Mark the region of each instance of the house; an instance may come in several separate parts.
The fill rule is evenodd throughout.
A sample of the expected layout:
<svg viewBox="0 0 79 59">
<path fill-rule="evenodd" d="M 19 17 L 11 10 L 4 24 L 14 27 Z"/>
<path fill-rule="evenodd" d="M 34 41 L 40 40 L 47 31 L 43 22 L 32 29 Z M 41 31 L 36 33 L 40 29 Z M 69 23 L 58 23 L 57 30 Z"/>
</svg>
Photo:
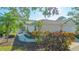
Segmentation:
<svg viewBox="0 0 79 59">
<path fill-rule="evenodd" d="M 41 29 L 42 30 L 50 31 L 51 32 L 55 32 L 60 31 L 63 30 L 61 31 L 71 32 L 75 32 L 76 31 L 76 27 L 75 23 L 71 20 L 70 21 L 66 20 L 41 20 L 45 23 L 44 24 Z"/>
<path fill-rule="evenodd" d="M 39 20 L 41 21 L 45 24 L 41 27 L 41 31 L 48 31 L 53 32 L 62 31 L 60 30 L 67 32 L 75 32 L 76 31 L 76 27 L 75 23 L 71 20 L 67 21 L 69 20 L 49 20 L 41 19 L 43 20 Z M 34 25 L 28 25 L 28 28 L 30 32 L 34 30 Z M 33 20 L 32 22 L 34 22 Z M 27 26 L 26 25 L 26 27 L 27 27 Z"/>
</svg>

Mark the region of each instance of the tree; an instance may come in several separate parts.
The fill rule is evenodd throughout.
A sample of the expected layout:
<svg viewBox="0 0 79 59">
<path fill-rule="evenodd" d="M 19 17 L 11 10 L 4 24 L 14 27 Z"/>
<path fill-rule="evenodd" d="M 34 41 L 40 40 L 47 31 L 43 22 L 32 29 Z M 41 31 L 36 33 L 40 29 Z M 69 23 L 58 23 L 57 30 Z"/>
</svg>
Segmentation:
<svg viewBox="0 0 79 59">
<path fill-rule="evenodd" d="M 5 10 L 6 10 L 6 12 L 0 13 L 1 14 L 0 17 L 0 27 L 2 27 L 2 29 L 0 29 L 0 33 L 3 32 L 4 32 L 6 36 L 8 36 L 10 32 L 15 32 L 16 30 L 16 33 L 18 29 L 24 27 L 24 25 L 25 25 L 27 20 L 29 20 L 30 15 L 30 11 L 34 11 L 38 9 L 41 13 L 42 11 L 43 16 L 44 14 L 46 18 L 47 17 L 53 15 L 58 14 L 57 8 L 55 7 L 1 7 L 0 9 Z M 40 31 L 40 27 L 43 25 L 39 22 L 36 23 Z"/>
<path fill-rule="evenodd" d="M 17 24 L 20 23 L 19 25 L 22 25 L 20 27 L 23 28 L 27 20 L 29 20 L 29 15 L 30 15 L 30 9 L 26 7 L 1 7 L 0 9 L 2 9 L 2 10 L 6 10 L 6 12 L 1 13 L 2 16 L 4 16 L 3 18 L 7 19 L 9 21 L 10 18 L 8 17 L 11 16 L 11 20 L 12 18 L 19 18 L 17 19 Z M 9 19 L 7 19 L 7 18 L 9 18 Z M 5 17 L 6 16 L 6 18 Z M 14 26 L 15 27 L 15 26 Z M 17 28 L 17 27 L 16 28 Z"/>
<path fill-rule="evenodd" d="M 66 20 L 66 17 L 62 16 L 61 16 L 56 19 L 58 20 Z"/>
<path fill-rule="evenodd" d="M 59 24 L 60 25 L 60 31 L 63 31 L 64 24 L 66 24 L 66 21 L 65 20 L 67 20 L 66 17 L 63 16 L 61 16 L 57 18 L 57 21 L 61 21 L 61 23 Z M 63 22 L 63 19 L 65 22 Z M 63 23 L 62 22 L 63 22 Z"/>
<path fill-rule="evenodd" d="M 73 20 L 73 21 L 77 26 L 77 31 L 79 31 L 79 7 L 75 7 L 71 8 L 73 10 L 69 12 L 68 15 L 69 16 L 71 16 L 69 18 Z"/>
<path fill-rule="evenodd" d="M 42 14 L 43 16 L 44 14 L 45 19 L 48 17 L 55 15 L 58 15 L 59 13 L 58 8 L 56 7 L 31 7 L 33 8 L 29 8 L 34 11 L 37 10 L 39 10 Z"/>
<path fill-rule="evenodd" d="M 59 8 L 53 7 L 41 7 L 39 10 L 41 11 L 45 18 L 46 20 L 46 18 L 54 15 L 58 15 L 59 14 L 58 9 Z"/>
<path fill-rule="evenodd" d="M 45 24 L 41 21 L 37 21 L 32 24 L 35 26 L 35 30 L 36 30 L 40 31 L 42 26 Z"/>
<path fill-rule="evenodd" d="M 20 24 L 18 20 L 18 15 L 14 14 L 16 15 L 12 14 L 13 11 L 12 11 L 8 13 L 6 13 L 3 15 L 1 20 L 2 24 L 1 23 L 2 29 L 6 37 L 7 38 L 11 32 L 17 32 L 18 27 L 19 29 L 19 24 Z M 18 22 L 18 23 L 17 24 L 17 22 Z M 7 40 L 8 42 L 8 39 Z"/>
</svg>

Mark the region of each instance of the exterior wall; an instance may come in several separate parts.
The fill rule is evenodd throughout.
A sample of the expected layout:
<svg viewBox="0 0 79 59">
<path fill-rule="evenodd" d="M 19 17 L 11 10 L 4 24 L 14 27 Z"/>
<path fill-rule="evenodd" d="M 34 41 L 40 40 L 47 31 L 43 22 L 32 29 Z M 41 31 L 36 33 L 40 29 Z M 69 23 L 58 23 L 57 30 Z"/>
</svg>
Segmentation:
<svg viewBox="0 0 79 59">
<path fill-rule="evenodd" d="M 76 31 L 76 27 L 75 23 L 72 22 L 72 21 L 68 21 L 70 22 L 66 22 L 68 23 L 64 25 L 64 31 L 69 32 L 75 32 Z"/>
<path fill-rule="evenodd" d="M 43 28 L 40 30 L 44 30 L 52 32 L 56 32 L 61 30 L 61 24 L 65 21 L 57 21 L 59 22 L 55 21 L 57 22 L 51 21 L 49 21 L 45 22 L 44 20 L 45 25 L 41 27 Z M 67 22 L 67 23 L 63 25 L 62 30 L 66 32 L 75 32 L 76 30 L 76 26 L 74 22 L 72 21 L 71 21 Z"/>
<path fill-rule="evenodd" d="M 28 25 L 28 29 L 30 32 L 34 31 L 34 26 L 32 25 Z M 26 28 L 27 30 L 27 25 L 25 26 Z"/>
<path fill-rule="evenodd" d="M 43 26 L 42 26 L 41 30 L 44 31 L 45 30 L 46 31 L 55 32 L 60 30 L 60 27 L 58 25 L 54 25 L 48 24 L 50 25 L 46 24 Z"/>
<path fill-rule="evenodd" d="M 41 31 L 46 31 L 55 32 L 60 31 L 61 27 L 60 28 L 60 23 L 63 23 L 63 21 L 61 21 L 57 22 L 57 21 L 46 20 L 42 22 L 44 22 L 44 24 L 41 29 Z M 75 32 L 76 28 L 76 25 L 71 21 L 67 22 L 67 23 L 63 25 L 63 31 L 70 32 Z M 32 32 L 34 30 L 34 26 L 32 25 L 33 26 L 29 25 L 28 27 L 30 32 Z M 26 25 L 26 27 L 27 27 L 27 26 Z"/>
</svg>

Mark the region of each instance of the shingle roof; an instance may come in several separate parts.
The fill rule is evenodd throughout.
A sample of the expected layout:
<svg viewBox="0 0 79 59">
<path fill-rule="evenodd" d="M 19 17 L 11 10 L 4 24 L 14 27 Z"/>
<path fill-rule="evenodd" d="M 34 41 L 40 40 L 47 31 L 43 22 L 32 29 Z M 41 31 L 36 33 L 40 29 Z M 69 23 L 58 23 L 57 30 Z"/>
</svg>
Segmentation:
<svg viewBox="0 0 79 59">
<path fill-rule="evenodd" d="M 47 20 L 43 19 L 40 21 L 42 21 L 49 24 L 63 24 L 68 22 L 72 22 L 75 23 L 71 20 L 49 20 L 45 19 Z"/>
</svg>

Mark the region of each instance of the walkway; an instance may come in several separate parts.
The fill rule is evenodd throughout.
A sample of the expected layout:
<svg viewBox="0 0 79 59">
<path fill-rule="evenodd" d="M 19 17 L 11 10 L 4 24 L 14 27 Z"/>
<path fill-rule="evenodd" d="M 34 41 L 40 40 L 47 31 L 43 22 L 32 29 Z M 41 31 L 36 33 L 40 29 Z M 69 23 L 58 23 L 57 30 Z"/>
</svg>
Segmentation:
<svg viewBox="0 0 79 59">
<path fill-rule="evenodd" d="M 70 50 L 73 51 L 79 51 L 79 42 L 73 42 L 71 46 L 70 44 Z"/>
</svg>

